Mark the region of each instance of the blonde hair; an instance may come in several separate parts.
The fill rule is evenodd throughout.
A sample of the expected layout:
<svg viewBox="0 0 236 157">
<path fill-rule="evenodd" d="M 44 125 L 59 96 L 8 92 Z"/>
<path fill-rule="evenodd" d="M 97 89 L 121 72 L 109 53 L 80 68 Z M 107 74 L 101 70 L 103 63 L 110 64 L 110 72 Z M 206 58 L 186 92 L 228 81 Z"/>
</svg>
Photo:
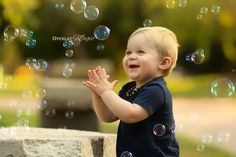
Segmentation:
<svg viewBox="0 0 236 157">
<path fill-rule="evenodd" d="M 138 33 L 144 33 L 145 37 L 151 42 L 153 42 L 154 46 L 155 46 L 158 53 L 159 53 L 160 59 L 161 59 L 168 56 L 169 57 L 170 57 L 172 62 L 170 67 L 163 72 L 163 76 L 167 76 L 173 69 L 176 65 L 178 54 L 178 49 L 179 45 L 177 41 L 176 35 L 173 32 L 166 28 L 157 26 L 155 27 L 143 27 L 138 29 L 131 34 L 128 40 Z"/>
</svg>

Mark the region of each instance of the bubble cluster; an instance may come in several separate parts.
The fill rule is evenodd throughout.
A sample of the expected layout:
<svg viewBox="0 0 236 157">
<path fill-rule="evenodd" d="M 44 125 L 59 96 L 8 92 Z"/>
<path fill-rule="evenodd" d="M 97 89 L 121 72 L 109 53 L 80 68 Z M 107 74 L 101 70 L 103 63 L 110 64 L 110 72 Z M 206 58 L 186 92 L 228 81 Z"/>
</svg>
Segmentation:
<svg viewBox="0 0 236 157">
<path fill-rule="evenodd" d="M 145 27 L 149 27 L 152 26 L 152 20 L 149 19 L 145 19 L 143 22 L 143 26 Z"/>
<path fill-rule="evenodd" d="M 217 138 L 217 142 L 222 143 L 228 143 L 230 140 L 231 136 L 232 135 L 228 132 L 223 131 L 223 132 L 218 133 Z"/>
<path fill-rule="evenodd" d="M 192 53 L 188 53 L 185 57 L 186 61 L 188 62 L 192 62 L 196 64 L 200 64 L 203 63 L 203 62 L 205 58 L 204 50 L 200 48 L 197 49 L 197 50 Z"/>
<path fill-rule="evenodd" d="M 153 127 L 153 131 L 154 135 L 159 136 L 163 136 L 166 132 L 166 128 L 163 124 L 159 123 L 158 123 Z"/>
<path fill-rule="evenodd" d="M 200 20 L 203 18 L 203 15 L 206 15 L 209 11 L 208 7 L 204 6 L 200 8 L 199 11 L 199 12 L 196 17 L 199 21 Z M 219 14 L 219 13 L 221 9 L 219 5 L 212 5 L 211 8 L 210 12 L 213 14 Z"/>
<path fill-rule="evenodd" d="M 221 8 L 219 8 L 221 7 L 217 5 L 213 5 L 211 8 L 211 12 L 215 14 L 219 14 Z"/>
<path fill-rule="evenodd" d="M 229 97 L 233 96 L 233 95 L 235 91 L 235 87 L 232 81 L 229 79 L 225 77 L 221 77 L 223 78 L 219 78 L 213 81 L 211 85 L 211 92 L 213 96 L 218 97 Z"/>
<path fill-rule="evenodd" d="M 212 134 L 204 134 L 203 136 L 202 134 L 201 142 L 205 144 L 211 144 L 212 143 L 214 138 Z"/>
<path fill-rule="evenodd" d="M 34 69 L 39 71 L 43 71 L 47 69 L 48 68 L 48 64 L 46 60 L 42 59 L 38 59 L 38 60 L 32 57 L 30 57 L 26 59 L 25 64 L 30 70 L 34 70 Z"/>
<path fill-rule="evenodd" d="M 128 151 L 123 151 L 125 152 L 122 152 L 120 157 L 133 157 L 132 153 Z"/>
<path fill-rule="evenodd" d="M 98 17 L 99 13 L 99 9 L 95 6 L 89 6 L 85 8 L 84 13 L 84 17 L 89 20 L 94 20 Z"/>
<path fill-rule="evenodd" d="M 110 30 L 107 26 L 101 25 L 100 25 L 96 27 L 94 31 L 94 37 L 98 40 L 102 40 L 100 41 L 105 40 L 109 37 L 110 33 Z"/>
<path fill-rule="evenodd" d="M 36 92 L 36 97 L 40 99 L 43 99 L 46 95 L 46 90 L 42 88 L 39 88 Z"/>
</svg>

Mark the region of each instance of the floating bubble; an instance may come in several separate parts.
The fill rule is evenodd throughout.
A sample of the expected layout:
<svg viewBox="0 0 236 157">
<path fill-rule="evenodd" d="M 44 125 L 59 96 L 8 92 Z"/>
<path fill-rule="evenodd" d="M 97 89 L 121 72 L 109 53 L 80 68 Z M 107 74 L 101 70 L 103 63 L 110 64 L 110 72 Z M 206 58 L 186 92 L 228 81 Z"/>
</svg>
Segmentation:
<svg viewBox="0 0 236 157">
<path fill-rule="evenodd" d="M 44 59 L 40 59 L 36 61 L 35 65 L 35 69 L 39 71 L 42 71 L 48 68 L 48 64 L 47 61 L 44 60 Z"/>
<path fill-rule="evenodd" d="M 211 87 L 211 94 L 212 92 L 213 96 L 220 97 L 228 97 L 233 96 L 233 95 L 235 91 L 235 87 L 232 81 L 229 79 L 225 77 L 221 77 L 223 78 L 219 78 L 212 82 Z"/>
<path fill-rule="evenodd" d="M 65 55 L 68 57 L 72 57 L 74 53 L 75 52 L 71 49 L 67 49 L 69 50 L 66 50 Z"/>
<path fill-rule="evenodd" d="M 71 67 L 64 67 L 63 72 L 62 74 L 64 75 L 62 76 L 69 77 L 71 76 L 73 71 Z"/>
<path fill-rule="evenodd" d="M 217 136 L 217 142 L 222 143 L 228 143 L 230 141 L 231 135 L 230 133 L 226 132 L 220 132 Z"/>
<path fill-rule="evenodd" d="M 202 137 L 201 142 L 205 144 L 209 144 L 213 142 L 213 135 L 211 134 L 204 134 Z"/>
<path fill-rule="evenodd" d="M 96 49 L 99 51 L 103 51 L 105 49 L 105 45 L 103 43 L 99 43 L 98 45 L 97 43 Z"/>
<path fill-rule="evenodd" d="M 0 122 L 2 119 L 2 115 L 0 113 Z"/>
<path fill-rule="evenodd" d="M 208 8 L 206 7 L 201 7 L 200 9 L 200 13 L 203 14 L 207 14 L 208 12 Z"/>
<path fill-rule="evenodd" d="M 43 109 L 47 108 L 47 101 L 45 99 L 41 99 L 38 104 L 38 108 L 41 110 L 45 110 Z"/>
<path fill-rule="evenodd" d="M 3 33 L 6 40 L 11 41 L 15 39 L 17 36 L 18 38 L 19 33 L 19 30 L 13 26 L 12 25 L 8 25 L 4 30 L 4 32 Z"/>
<path fill-rule="evenodd" d="M 173 123 L 170 127 L 171 132 L 174 133 L 175 133 L 176 127 L 175 123 Z"/>
<path fill-rule="evenodd" d="M 70 4 L 70 8 L 74 13 L 78 14 L 83 13 L 85 8 L 86 8 L 87 4 L 85 0 L 72 0 Z"/>
<path fill-rule="evenodd" d="M 31 115 L 32 117 L 32 111 L 29 107 L 26 111 L 26 116 L 30 117 Z"/>
<path fill-rule="evenodd" d="M 72 45 L 75 46 L 79 46 L 81 41 L 79 40 L 81 39 L 73 39 L 72 41 Z"/>
<path fill-rule="evenodd" d="M 215 14 L 218 14 L 220 11 L 220 6 L 216 5 L 213 5 L 211 8 L 211 12 Z"/>
<path fill-rule="evenodd" d="M 17 106 L 17 101 L 15 100 L 13 100 L 9 102 L 9 107 L 12 107 L 13 108 Z"/>
<path fill-rule="evenodd" d="M 178 4 L 180 8 L 184 8 L 187 7 L 187 0 L 179 0 L 179 4 Z"/>
<path fill-rule="evenodd" d="M 19 118 L 16 124 L 16 125 L 21 127 L 25 127 L 29 126 L 29 122 L 27 118 L 23 117 Z"/>
<path fill-rule="evenodd" d="M 154 135 L 159 136 L 163 136 L 165 134 L 166 130 L 165 126 L 163 124 L 159 123 L 158 123 L 153 127 L 153 131 Z"/>
<path fill-rule="evenodd" d="M 12 80 L 12 76 L 11 75 L 7 75 L 4 77 L 4 81 L 8 82 Z"/>
<path fill-rule="evenodd" d="M 125 152 L 122 152 L 120 157 L 133 157 L 132 153 L 128 151 L 123 151 Z"/>
<path fill-rule="evenodd" d="M 34 33 L 33 31 L 25 28 L 19 28 L 19 36 L 23 38 L 32 38 L 32 37 Z"/>
<path fill-rule="evenodd" d="M 37 60 L 34 58 L 30 57 L 26 59 L 25 64 L 30 70 L 35 69 L 35 64 L 36 66 Z"/>
<path fill-rule="evenodd" d="M 109 37 L 110 31 L 111 30 L 107 27 L 103 25 L 100 25 L 96 27 L 94 31 L 94 35 L 97 40 L 105 40 Z"/>
<path fill-rule="evenodd" d="M 201 143 L 202 144 L 198 144 L 196 147 L 196 149 L 198 152 L 202 152 L 205 151 L 205 145 Z"/>
<path fill-rule="evenodd" d="M 84 17 L 89 20 L 94 20 L 98 17 L 99 13 L 99 9 L 95 6 L 89 6 L 85 8 L 84 13 Z"/>
<path fill-rule="evenodd" d="M 189 52 L 187 55 L 186 53 L 185 59 L 187 62 L 191 62 L 191 54 Z"/>
<path fill-rule="evenodd" d="M 25 43 L 26 47 L 30 48 L 34 48 L 36 45 L 36 41 L 37 43 L 36 39 L 30 38 L 28 39 L 27 39 Z"/>
<path fill-rule="evenodd" d="M 64 40 L 63 43 L 63 47 L 68 49 L 72 47 L 74 44 L 72 40 Z"/>
<path fill-rule="evenodd" d="M 173 9 L 175 6 L 175 1 L 173 0 L 166 0 L 166 7 L 169 9 Z"/>
<path fill-rule="evenodd" d="M 21 116 L 23 112 L 21 108 L 18 108 L 16 111 L 16 116 L 19 117 Z"/>
<path fill-rule="evenodd" d="M 149 19 L 145 19 L 143 22 L 143 26 L 145 27 L 149 27 L 152 26 L 152 21 Z"/>
<path fill-rule="evenodd" d="M 236 72 L 236 69 L 232 69 L 232 72 Z"/>
<path fill-rule="evenodd" d="M 2 82 L 1 84 L 0 82 L 0 89 L 7 89 L 8 85 L 6 82 Z"/>
<path fill-rule="evenodd" d="M 75 115 L 74 111 L 70 110 L 67 110 L 65 113 L 65 117 L 68 119 L 73 119 Z"/>
<path fill-rule="evenodd" d="M 197 20 L 201 20 L 203 17 L 203 15 L 201 14 L 197 14 L 196 18 Z"/>
<path fill-rule="evenodd" d="M 56 4 L 54 5 L 56 9 L 64 9 L 64 7 L 65 5 L 63 0 L 58 0 L 54 3 Z"/>
<path fill-rule="evenodd" d="M 52 108 L 48 108 L 47 110 L 46 108 L 45 115 L 51 118 L 55 116 L 56 114 L 56 109 Z"/>
<path fill-rule="evenodd" d="M 191 61 L 195 63 L 196 64 L 201 64 L 204 60 L 205 59 L 204 50 L 202 49 L 197 49 L 196 51 L 191 54 Z"/>
<path fill-rule="evenodd" d="M 70 108 L 74 108 L 76 105 L 76 101 L 74 100 L 70 100 L 69 102 L 68 100 L 67 106 Z"/>
<path fill-rule="evenodd" d="M 41 88 L 37 90 L 36 93 L 36 97 L 41 99 L 45 97 L 46 95 L 46 90 L 42 88 Z"/>
<path fill-rule="evenodd" d="M 30 98 L 32 95 L 32 91 L 30 90 L 25 90 L 24 92 L 23 90 L 22 97 L 25 98 Z"/>
</svg>

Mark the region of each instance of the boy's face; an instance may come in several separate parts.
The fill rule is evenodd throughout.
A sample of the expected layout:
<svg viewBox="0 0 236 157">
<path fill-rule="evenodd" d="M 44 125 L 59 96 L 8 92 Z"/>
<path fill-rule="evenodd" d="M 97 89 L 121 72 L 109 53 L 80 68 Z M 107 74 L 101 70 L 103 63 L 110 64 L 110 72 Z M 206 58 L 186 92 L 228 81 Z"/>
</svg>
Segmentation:
<svg viewBox="0 0 236 157">
<path fill-rule="evenodd" d="M 126 53 L 123 59 L 123 66 L 125 71 L 132 80 L 136 81 L 137 85 L 142 85 L 153 78 L 161 75 L 161 74 L 158 69 L 158 68 L 160 64 L 160 60 L 158 56 L 158 54 L 154 45 L 151 40 L 148 40 L 142 32 L 140 32 L 131 37 L 129 41 L 128 41 Z"/>
</svg>

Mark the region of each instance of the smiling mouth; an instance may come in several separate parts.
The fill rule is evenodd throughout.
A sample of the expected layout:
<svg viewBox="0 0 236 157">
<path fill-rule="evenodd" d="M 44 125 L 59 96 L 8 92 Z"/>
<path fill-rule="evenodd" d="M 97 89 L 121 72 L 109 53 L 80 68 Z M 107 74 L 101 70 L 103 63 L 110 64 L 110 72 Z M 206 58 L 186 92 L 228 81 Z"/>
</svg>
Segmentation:
<svg viewBox="0 0 236 157">
<path fill-rule="evenodd" d="M 138 65 L 129 65 L 128 67 L 131 69 L 135 69 L 141 67 Z"/>
</svg>

